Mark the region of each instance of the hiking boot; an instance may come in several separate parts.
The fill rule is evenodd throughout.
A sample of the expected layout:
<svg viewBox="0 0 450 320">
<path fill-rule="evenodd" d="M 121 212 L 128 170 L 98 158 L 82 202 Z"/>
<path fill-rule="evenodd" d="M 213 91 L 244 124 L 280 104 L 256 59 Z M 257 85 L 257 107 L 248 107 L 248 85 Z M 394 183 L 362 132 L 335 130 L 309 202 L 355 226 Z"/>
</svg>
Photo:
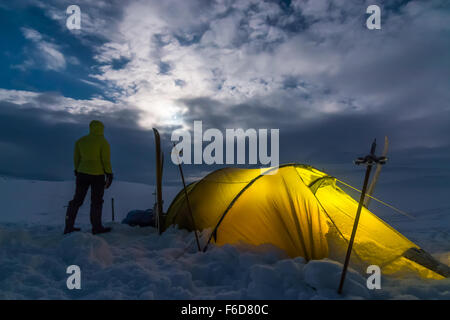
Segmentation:
<svg viewBox="0 0 450 320">
<path fill-rule="evenodd" d="M 64 234 L 67 234 L 73 232 L 77 232 L 81 231 L 81 228 L 78 228 L 74 227 L 70 228 L 66 227 L 64 230 Z"/>
<path fill-rule="evenodd" d="M 113 229 L 109 227 L 102 227 L 100 228 L 92 229 L 92 234 L 97 235 L 95 234 L 107 233 L 111 231 Z"/>
</svg>

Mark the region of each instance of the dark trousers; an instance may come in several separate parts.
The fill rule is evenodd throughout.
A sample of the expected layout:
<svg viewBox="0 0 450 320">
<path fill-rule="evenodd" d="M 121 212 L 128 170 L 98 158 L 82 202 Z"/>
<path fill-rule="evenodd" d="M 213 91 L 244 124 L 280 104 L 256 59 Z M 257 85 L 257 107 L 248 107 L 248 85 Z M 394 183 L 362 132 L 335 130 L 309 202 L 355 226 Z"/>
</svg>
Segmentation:
<svg viewBox="0 0 450 320">
<path fill-rule="evenodd" d="M 76 179 L 76 189 L 74 197 L 70 202 L 66 214 L 66 229 L 70 229 L 73 228 L 78 211 L 79 208 L 83 203 L 89 187 L 91 187 L 91 196 L 90 219 L 93 230 L 96 230 L 102 228 L 101 218 L 102 214 L 103 199 L 105 183 L 105 175 L 91 175 L 82 173 L 78 173 Z"/>
</svg>

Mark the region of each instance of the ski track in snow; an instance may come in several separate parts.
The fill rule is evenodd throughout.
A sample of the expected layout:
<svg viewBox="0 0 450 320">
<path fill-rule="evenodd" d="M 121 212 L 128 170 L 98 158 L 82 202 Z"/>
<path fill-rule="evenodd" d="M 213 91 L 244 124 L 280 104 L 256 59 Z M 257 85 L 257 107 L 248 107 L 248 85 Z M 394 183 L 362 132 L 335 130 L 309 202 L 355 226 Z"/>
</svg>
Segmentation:
<svg viewBox="0 0 450 320">
<path fill-rule="evenodd" d="M 348 273 L 343 296 L 337 295 L 336 291 L 342 268 L 340 263 L 327 259 L 306 263 L 303 258 L 289 259 L 279 250 L 269 245 L 255 247 L 247 245 L 212 247 L 205 253 L 197 253 L 193 233 L 171 227 L 160 237 L 154 228 L 135 228 L 111 222 L 104 223 L 113 227 L 113 233 L 95 236 L 90 233 L 88 211 L 89 205 L 84 205 L 76 222 L 84 231 L 62 236 L 65 206 L 73 191 L 73 182 L 50 182 L 0 179 L 0 190 L 4 191 L 0 216 L 0 299 L 342 299 L 450 299 L 450 280 L 398 279 L 382 276 L 382 290 L 367 290 L 365 276 L 352 270 Z M 399 217 L 393 224 L 402 226 L 401 231 L 427 249 L 442 261 L 449 263 L 450 240 L 448 223 L 444 223 L 449 208 L 442 210 L 432 210 L 416 214 L 418 221 L 413 222 Z M 147 209 L 153 202 L 153 187 L 125 182 L 115 182 L 114 189 L 108 190 L 104 200 L 113 195 L 119 205 L 116 209 L 117 222 L 121 220 L 130 209 Z M 66 267 L 74 264 L 81 267 L 82 290 L 68 290 L 66 286 Z M 105 204 L 104 221 L 109 221 L 109 209 Z M 177 188 L 167 189 L 173 198 Z M 171 202 L 166 198 L 166 207 Z M 21 200 L 26 193 L 26 200 Z"/>
</svg>

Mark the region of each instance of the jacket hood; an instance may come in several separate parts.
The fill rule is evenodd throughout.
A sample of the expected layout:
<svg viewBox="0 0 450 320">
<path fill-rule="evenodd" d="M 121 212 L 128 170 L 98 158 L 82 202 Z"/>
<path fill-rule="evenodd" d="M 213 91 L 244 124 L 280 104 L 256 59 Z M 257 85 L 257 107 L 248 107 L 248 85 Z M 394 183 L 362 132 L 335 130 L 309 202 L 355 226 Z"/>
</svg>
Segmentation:
<svg viewBox="0 0 450 320">
<path fill-rule="evenodd" d="M 92 120 L 94 121 L 91 121 L 89 126 L 90 130 L 90 134 L 97 135 L 103 135 L 104 133 L 104 126 L 102 122 L 97 120 Z"/>
</svg>

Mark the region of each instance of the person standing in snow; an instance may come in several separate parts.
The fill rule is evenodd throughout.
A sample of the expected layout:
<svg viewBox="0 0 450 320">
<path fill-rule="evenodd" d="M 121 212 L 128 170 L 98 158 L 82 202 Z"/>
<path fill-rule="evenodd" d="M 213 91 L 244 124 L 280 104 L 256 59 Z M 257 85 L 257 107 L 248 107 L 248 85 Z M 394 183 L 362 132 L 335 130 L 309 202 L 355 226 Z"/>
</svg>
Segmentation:
<svg viewBox="0 0 450 320">
<path fill-rule="evenodd" d="M 74 152 L 74 171 L 76 178 L 76 189 L 74 197 L 69 203 L 66 214 L 64 234 L 70 233 L 75 231 L 79 231 L 82 229 L 74 227 L 75 221 L 79 208 L 83 203 L 89 187 L 91 188 L 91 196 L 90 219 L 92 226 L 92 233 L 97 234 L 111 231 L 111 228 L 104 228 L 101 221 L 104 190 L 109 188 L 113 180 L 113 176 L 110 159 L 110 146 L 104 135 L 104 127 L 103 123 L 97 120 L 92 120 L 89 125 L 90 133 L 76 141 Z"/>
</svg>

